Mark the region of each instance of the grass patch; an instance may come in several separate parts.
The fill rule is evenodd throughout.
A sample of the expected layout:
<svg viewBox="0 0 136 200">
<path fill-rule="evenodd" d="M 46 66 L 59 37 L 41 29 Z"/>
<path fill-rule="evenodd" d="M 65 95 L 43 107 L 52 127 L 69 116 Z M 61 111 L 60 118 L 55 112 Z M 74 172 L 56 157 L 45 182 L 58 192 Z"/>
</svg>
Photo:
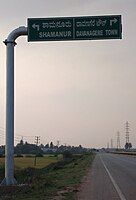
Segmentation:
<svg viewBox="0 0 136 200">
<path fill-rule="evenodd" d="M 22 169 L 35 167 L 36 168 L 41 168 L 45 167 L 51 163 L 58 162 L 58 160 L 62 160 L 62 155 L 59 155 L 58 157 L 46 155 L 42 157 L 37 157 L 36 160 L 36 166 L 34 166 L 34 154 L 32 157 L 32 155 L 30 156 L 18 157 L 14 157 L 15 170 L 16 169 Z M 3 167 L 5 164 L 5 158 L 0 158 L 0 167 Z"/>
<path fill-rule="evenodd" d="M 3 200 L 41 200 L 55 199 L 55 197 L 66 200 L 70 199 L 70 200 L 74 199 L 74 195 L 77 191 L 77 187 L 86 173 L 86 171 L 90 165 L 95 155 L 91 154 L 87 154 L 85 155 L 76 155 L 71 158 L 56 162 L 57 163 L 52 163 L 46 167 L 45 167 L 41 169 L 29 168 L 20 170 L 16 170 L 15 174 L 16 178 L 18 181 L 18 183 L 24 183 L 24 185 L 20 187 L 19 186 L 15 186 L 13 193 L 12 192 L 6 193 L 7 197 L 2 191 L 4 191 L 4 190 L 0 188 L 0 199 Z M 12 186 L 10 190 L 13 190 Z"/>
</svg>

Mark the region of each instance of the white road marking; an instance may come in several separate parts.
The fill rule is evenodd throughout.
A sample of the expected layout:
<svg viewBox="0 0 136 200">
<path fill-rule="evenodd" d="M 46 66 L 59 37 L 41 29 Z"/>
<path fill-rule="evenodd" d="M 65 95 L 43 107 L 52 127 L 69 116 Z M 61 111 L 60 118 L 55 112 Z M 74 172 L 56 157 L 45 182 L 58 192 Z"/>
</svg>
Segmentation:
<svg viewBox="0 0 136 200">
<path fill-rule="evenodd" d="M 102 160 L 101 155 L 100 157 L 101 161 L 105 169 L 109 176 L 111 181 L 115 188 L 121 200 L 126 200 L 126 199 L 119 187 L 111 175 L 109 171 L 104 163 L 103 158 Z"/>
</svg>

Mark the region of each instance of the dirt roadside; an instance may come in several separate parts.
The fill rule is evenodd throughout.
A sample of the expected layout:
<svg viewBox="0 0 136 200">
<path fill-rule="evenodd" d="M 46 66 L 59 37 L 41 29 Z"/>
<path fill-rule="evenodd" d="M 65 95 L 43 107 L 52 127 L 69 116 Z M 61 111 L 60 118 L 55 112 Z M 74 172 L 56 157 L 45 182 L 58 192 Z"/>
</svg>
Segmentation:
<svg viewBox="0 0 136 200">
<path fill-rule="evenodd" d="M 89 200 L 90 198 L 90 190 L 92 182 L 91 184 L 92 181 L 91 180 L 92 169 L 90 168 L 87 173 L 85 177 L 84 177 L 82 182 L 78 189 L 78 191 L 76 195 L 76 198 L 74 199 L 79 200 Z"/>
</svg>

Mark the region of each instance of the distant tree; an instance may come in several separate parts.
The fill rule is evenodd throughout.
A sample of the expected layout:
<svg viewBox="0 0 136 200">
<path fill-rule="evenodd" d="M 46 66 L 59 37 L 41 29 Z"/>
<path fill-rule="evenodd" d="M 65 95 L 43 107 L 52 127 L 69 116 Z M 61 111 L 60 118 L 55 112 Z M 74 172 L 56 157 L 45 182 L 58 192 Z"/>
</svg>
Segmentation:
<svg viewBox="0 0 136 200">
<path fill-rule="evenodd" d="M 1 158 L 2 156 L 5 152 L 5 146 L 0 146 L 0 154 Z"/>
<path fill-rule="evenodd" d="M 48 142 L 45 146 L 45 148 L 49 148 L 49 145 Z"/>
<path fill-rule="evenodd" d="M 44 146 L 45 145 L 41 144 L 40 143 L 39 148 L 44 148 Z"/>
<path fill-rule="evenodd" d="M 132 148 L 132 144 L 130 143 L 128 143 L 129 150 L 130 149 Z"/>
<path fill-rule="evenodd" d="M 22 145 L 24 144 L 23 140 L 21 139 L 19 144 Z"/>
<path fill-rule="evenodd" d="M 125 144 L 125 149 L 128 149 L 128 143 Z"/>
<path fill-rule="evenodd" d="M 52 141 L 50 144 L 50 148 L 53 148 L 54 146 Z"/>
<path fill-rule="evenodd" d="M 126 143 L 125 145 L 125 149 L 131 149 L 132 148 L 132 144 L 130 143 Z"/>
<path fill-rule="evenodd" d="M 35 145 L 36 144 L 30 144 L 27 142 L 25 142 L 22 146 L 22 142 L 21 144 L 19 143 L 15 146 L 14 150 L 15 154 L 34 154 L 43 153 L 43 152 L 40 147 Z"/>
</svg>

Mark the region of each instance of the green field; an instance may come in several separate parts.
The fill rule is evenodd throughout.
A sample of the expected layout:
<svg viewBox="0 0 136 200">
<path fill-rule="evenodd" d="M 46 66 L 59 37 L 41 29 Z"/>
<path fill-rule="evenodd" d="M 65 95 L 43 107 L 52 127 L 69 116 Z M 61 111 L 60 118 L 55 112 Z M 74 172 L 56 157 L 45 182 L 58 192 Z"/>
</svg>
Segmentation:
<svg viewBox="0 0 136 200">
<path fill-rule="evenodd" d="M 57 162 L 59 162 L 57 161 L 62 159 L 62 155 L 58 155 L 57 157 L 52 155 L 46 155 L 43 157 L 37 157 L 36 160 L 36 166 L 34 166 L 34 161 L 35 157 L 33 155 L 31 156 L 27 156 L 29 155 L 22 157 L 15 157 L 14 159 L 15 169 L 23 169 L 31 167 L 37 168 L 41 168 L 45 167 L 51 163 Z M 0 166 L 4 166 L 5 162 L 5 158 L 0 158 Z"/>
<path fill-rule="evenodd" d="M 15 174 L 15 178 L 17 179 L 19 186 L 9 186 L 11 187 L 3 186 L 0 187 L 0 200 L 52 200 L 56 199 L 73 200 L 75 199 L 76 193 L 78 191 L 78 187 L 91 164 L 93 160 L 94 156 L 93 154 L 86 154 L 82 155 L 72 155 L 72 157 L 68 159 L 63 159 L 60 155 L 59 162 L 55 156 L 50 157 L 50 156 L 45 157 L 37 159 L 37 168 L 23 167 L 32 165 L 33 167 L 33 162 L 32 162 L 34 158 L 21 158 L 15 158 L 16 167 Z M 1 167 L 0 174 L 0 178 L 2 179 L 4 175 L 2 168 Z M 27 162 L 23 163 L 23 159 Z M 46 163 L 51 163 L 49 165 Z M 38 166 L 38 162 L 40 163 Z M 23 184 L 22 186 L 19 184 Z"/>
</svg>

